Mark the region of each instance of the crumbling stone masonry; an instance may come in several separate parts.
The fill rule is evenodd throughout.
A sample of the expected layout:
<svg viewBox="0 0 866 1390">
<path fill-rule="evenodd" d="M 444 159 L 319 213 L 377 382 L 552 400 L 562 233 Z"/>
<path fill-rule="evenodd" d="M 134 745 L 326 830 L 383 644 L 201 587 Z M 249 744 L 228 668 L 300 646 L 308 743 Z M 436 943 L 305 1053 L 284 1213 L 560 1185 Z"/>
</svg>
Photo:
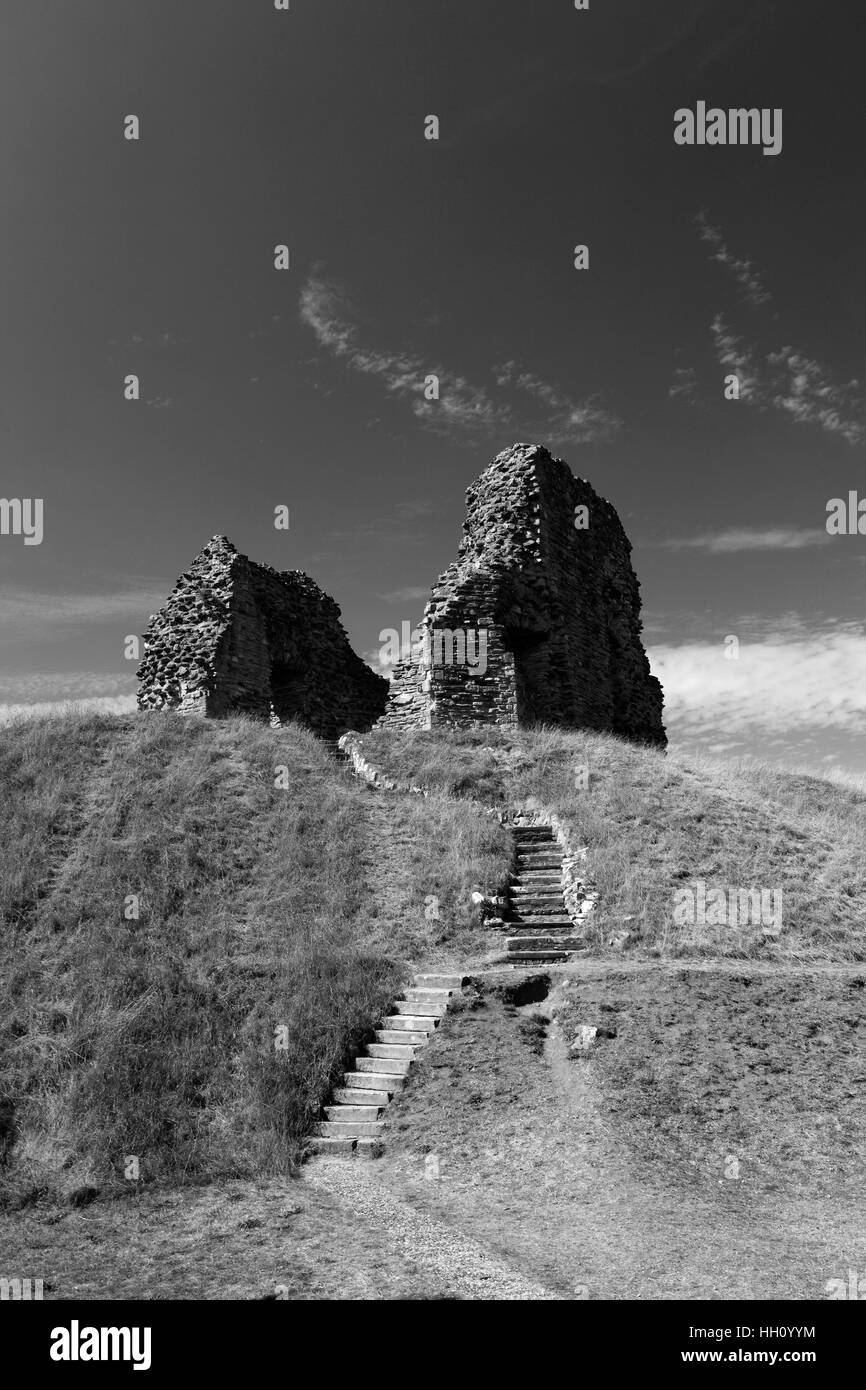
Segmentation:
<svg viewBox="0 0 866 1390">
<path fill-rule="evenodd" d="M 139 675 L 138 705 L 143 709 L 167 708 L 218 717 L 239 711 L 270 718 L 275 724 L 297 719 L 322 737 L 335 738 L 348 729 L 366 730 L 385 708 L 387 684 L 352 651 L 335 602 L 301 571 L 280 572 L 242 556 L 226 537 L 215 536 L 178 581 L 162 610 L 150 618 Z"/>
<path fill-rule="evenodd" d="M 639 585 L 630 562 L 631 548 L 614 507 L 542 446 L 518 443 L 501 453 L 467 492 L 467 516 L 457 558 L 435 583 L 421 626 L 429 640 L 417 642 L 411 659 L 395 667 L 384 726 L 398 728 L 468 727 L 479 722 L 509 727 L 537 723 L 608 731 L 639 741 L 665 745 L 661 686 L 651 673 L 641 641 Z M 486 670 L 435 661 L 435 630 L 487 632 Z"/>
</svg>

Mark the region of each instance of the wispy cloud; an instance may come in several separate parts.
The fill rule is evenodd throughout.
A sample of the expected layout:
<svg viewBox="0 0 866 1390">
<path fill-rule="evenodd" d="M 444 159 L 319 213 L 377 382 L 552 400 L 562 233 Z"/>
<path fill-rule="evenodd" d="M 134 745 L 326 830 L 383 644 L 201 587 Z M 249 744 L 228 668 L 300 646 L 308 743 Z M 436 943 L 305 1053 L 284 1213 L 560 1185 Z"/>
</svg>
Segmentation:
<svg viewBox="0 0 866 1390">
<path fill-rule="evenodd" d="M 125 673 L 84 671 L 50 672 L 28 672 L 0 675 L 0 702 L 26 705 L 36 702 L 63 702 L 94 698 L 126 698 L 135 692 L 135 662 L 129 662 L 129 671 Z"/>
<path fill-rule="evenodd" d="M 839 382 L 826 366 L 789 346 L 760 355 L 757 348 L 746 344 L 730 327 L 721 314 L 717 314 L 710 325 L 718 362 L 738 377 L 740 398 L 762 409 L 773 408 L 785 414 L 797 423 L 817 425 L 828 433 L 838 435 L 852 445 L 862 442 L 866 435 L 866 406 L 858 393 L 860 381 Z"/>
<path fill-rule="evenodd" d="M 744 302 L 755 307 L 770 301 L 771 297 L 763 285 L 752 261 L 736 257 L 727 247 L 721 230 L 708 222 L 705 211 L 697 213 L 695 220 L 700 229 L 701 238 L 714 248 L 710 259 L 718 263 L 731 273 L 739 288 L 740 296 Z"/>
<path fill-rule="evenodd" d="M 724 554 L 748 551 L 772 551 L 801 549 L 830 543 L 831 539 L 825 529 L 779 527 L 731 528 L 714 533 L 708 533 L 690 538 L 673 538 L 660 542 L 661 548 L 676 549 L 693 549 L 712 554 Z"/>
<path fill-rule="evenodd" d="M 170 583 L 164 590 L 140 589 L 117 593 L 83 594 L 62 594 L 20 589 L 0 592 L 0 624 L 6 637 L 23 638 L 38 640 L 53 638 L 61 631 L 67 636 L 71 630 L 111 621 L 126 621 L 139 624 L 146 623 L 150 613 L 159 610 L 171 587 Z"/>
<path fill-rule="evenodd" d="M 745 344 L 742 339 L 730 329 L 721 314 L 717 314 L 710 325 L 718 362 L 738 377 L 739 400 L 761 402 L 766 398 L 761 379 L 754 348 Z"/>
<path fill-rule="evenodd" d="M 777 410 L 796 423 L 814 425 L 855 445 L 866 439 L 866 404 L 860 394 L 860 381 L 840 381 L 830 368 L 802 350 L 788 345 L 772 351 L 748 341 L 726 315 L 718 311 L 711 321 L 710 330 L 717 360 L 722 367 L 739 378 L 739 399 L 761 410 Z M 722 231 L 708 221 L 706 212 L 702 211 L 695 218 L 701 237 L 713 247 L 711 258 L 730 272 L 737 287 L 739 300 L 757 311 L 771 300 L 754 264 L 749 258 L 735 256 L 726 245 Z M 675 372 L 675 384 L 669 391 L 670 396 L 690 394 L 679 390 Z"/>
<path fill-rule="evenodd" d="M 431 592 L 430 585 L 401 588 L 378 596 L 382 601 L 391 603 L 406 602 L 415 602 L 429 597 Z"/>
<path fill-rule="evenodd" d="M 573 401 L 535 375 L 510 362 L 495 370 L 495 383 L 500 389 L 509 387 L 537 399 L 545 408 L 544 412 L 526 416 L 509 401 L 495 398 L 491 390 L 412 352 L 398 352 L 367 346 L 362 340 L 356 314 L 344 289 L 334 281 L 314 273 L 300 292 L 300 319 L 312 329 L 320 346 L 355 371 L 379 378 L 388 396 L 405 401 L 421 424 L 432 432 L 455 437 L 501 436 L 514 431 L 528 435 L 536 434 L 551 441 L 576 442 L 608 437 L 620 424 L 593 401 Z M 431 375 L 439 379 L 439 400 L 428 400 L 425 395 L 425 382 Z"/>
<path fill-rule="evenodd" d="M 673 373 L 673 381 L 668 390 L 668 397 L 673 398 L 679 398 L 689 402 L 693 401 L 696 395 L 698 386 L 696 370 L 692 367 L 675 367 Z"/>
<path fill-rule="evenodd" d="M 549 438 L 566 440 L 576 443 L 588 442 L 610 438 L 621 427 L 621 421 L 600 407 L 593 398 L 580 402 L 575 402 L 534 374 L 521 368 L 516 362 L 510 361 L 494 369 L 496 384 L 501 387 L 512 387 L 541 401 L 550 410 L 545 422 Z"/>
</svg>

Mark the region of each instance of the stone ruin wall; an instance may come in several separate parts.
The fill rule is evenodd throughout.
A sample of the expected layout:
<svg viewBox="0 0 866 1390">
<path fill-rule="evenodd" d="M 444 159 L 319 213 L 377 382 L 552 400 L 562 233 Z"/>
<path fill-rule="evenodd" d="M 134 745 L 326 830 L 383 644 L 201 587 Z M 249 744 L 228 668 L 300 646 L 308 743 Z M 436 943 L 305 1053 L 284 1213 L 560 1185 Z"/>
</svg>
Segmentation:
<svg viewBox="0 0 866 1390">
<path fill-rule="evenodd" d="M 334 738 L 349 728 L 367 729 L 384 710 L 388 686 L 353 651 L 340 621 L 340 607 L 301 571 L 280 572 L 242 556 L 225 537 L 214 537 L 179 580 L 163 608 L 152 617 L 144 639 L 144 657 L 138 670 L 140 709 L 171 708 L 216 717 L 240 712 L 273 719 L 274 724 L 296 719 L 323 737 Z"/>
<path fill-rule="evenodd" d="M 640 741 L 664 745 L 661 685 L 651 674 L 641 640 L 639 585 L 630 562 L 631 547 L 613 506 L 541 446 L 518 444 L 500 454 L 467 492 L 467 516 L 457 558 L 434 584 L 421 627 L 425 632 L 487 629 L 487 673 L 474 676 L 468 666 L 440 664 L 419 654 L 395 667 L 384 726 L 398 728 L 466 727 L 474 723 L 493 723 L 507 727 L 538 722 L 608 731 Z M 589 522 L 586 530 L 575 529 L 575 507 L 587 506 Z"/>
</svg>

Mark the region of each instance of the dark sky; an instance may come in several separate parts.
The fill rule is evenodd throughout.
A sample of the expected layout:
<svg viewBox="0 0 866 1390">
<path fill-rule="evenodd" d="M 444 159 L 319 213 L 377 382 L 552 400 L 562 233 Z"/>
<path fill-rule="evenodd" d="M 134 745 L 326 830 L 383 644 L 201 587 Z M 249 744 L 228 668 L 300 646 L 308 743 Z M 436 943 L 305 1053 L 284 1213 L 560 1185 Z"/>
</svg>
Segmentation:
<svg viewBox="0 0 866 1390">
<path fill-rule="evenodd" d="M 211 535 L 223 532 L 256 560 L 309 571 L 339 602 L 355 648 L 373 658 L 381 630 L 421 616 L 424 592 L 457 551 L 465 488 L 499 450 L 519 438 L 545 443 L 616 505 L 633 544 L 651 659 L 665 686 L 673 741 L 866 770 L 865 537 L 826 535 L 827 501 L 866 487 L 864 29 L 861 6 L 766 0 L 592 0 L 584 13 L 567 0 L 296 0 L 287 13 L 262 0 L 26 0 L 0 16 L 0 168 L 2 175 L 2 496 L 44 498 L 44 543 L 0 535 L 0 703 L 13 707 L 82 696 L 122 701 L 135 687 L 123 647 Z M 783 108 L 783 148 L 676 146 L 673 112 L 702 100 L 719 107 Z M 745 383 L 740 401 L 724 400 L 724 379 L 735 366 Z M 441 402 L 424 405 L 423 376 L 441 374 Z M 123 400 L 125 374 L 140 374 L 142 400 Z M 290 532 L 273 530 L 276 505 L 290 506 Z M 589 244 L 590 270 L 573 269 L 575 244 Z M 275 244 L 290 246 L 290 270 L 273 269 Z M 137 143 L 122 138 L 128 113 L 142 122 Z M 426 115 L 439 116 L 440 140 L 424 140 Z M 741 639 L 739 661 L 725 660 L 725 636 Z"/>
</svg>

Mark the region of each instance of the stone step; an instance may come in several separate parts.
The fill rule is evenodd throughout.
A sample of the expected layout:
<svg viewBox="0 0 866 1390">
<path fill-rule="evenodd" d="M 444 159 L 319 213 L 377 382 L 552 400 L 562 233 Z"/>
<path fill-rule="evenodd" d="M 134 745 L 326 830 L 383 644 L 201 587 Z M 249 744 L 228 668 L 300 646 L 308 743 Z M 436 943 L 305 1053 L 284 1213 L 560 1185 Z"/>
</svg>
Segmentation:
<svg viewBox="0 0 866 1390">
<path fill-rule="evenodd" d="M 516 858 L 517 868 L 530 868 L 535 867 L 542 868 L 561 867 L 562 861 L 562 854 L 548 851 L 518 851 Z"/>
<path fill-rule="evenodd" d="M 528 914 L 516 914 L 505 924 L 509 927 L 523 926 L 536 927 L 558 927 L 573 928 L 574 924 L 570 918 L 562 916 L 556 917 L 541 915 Z"/>
<path fill-rule="evenodd" d="M 343 1122 L 325 1121 L 319 1123 L 318 1130 L 319 1137 L 349 1138 L 374 1137 L 382 1133 L 383 1127 L 383 1122 Z"/>
<path fill-rule="evenodd" d="M 562 898 L 563 886 L 561 877 L 552 875 L 548 878 L 542 878 L 541 883 L 537 880 L 528 882 L 521 878 L 516 878 L 513 883 L 509 885 L 509 891 L 513 898 Z"/>
<path fill-rule="evenodd" d="M 344 1087 L 351 1091 L 370 1091 L 392 1093 L 402 1088 L 405 1083 L 405 1077 L 401 1074 L 379 1072 L 344 1072 Z M 375 1103 L 371 1101 L 359 1101 L 356 1103 Z"/>
<path fill-rule="evenodd" d="M 453 974 L 421 974 L 414 977 L 413 985 L 418 988 L 424 988 L 456 990 L 460 990 L 467 977 L 463 975 Z"/>
<path fill-rule="evenodd" d="M 560 951 L 548 950 L 546 951 L 530 951 L 508 952 L 508 961 L 515 963 L 530 963 L 534 964 L 553 961 L 567 961 L 572 953 L 568 951 Z"/>
<path fill-rule="evenodd" d="M 402 1015 L 398 1014 L 386 1017 L 382 1021 L 384 1031 L 401 1031 L 418 1032 L 427 1035 L 433 1032 L 438 1025 L 440 1018 L 432 1016 Z"/>
<path fill-rule="evenodd" d="M 530 949 L 534 951 L 545 950 L 564 951 L 572 951 L 580 949 L 586 946 L 585 938 L 564 935 L 556 936 L 531 935 L 531 936 L 508 937 L 505 942 L 506 950 L 510 952 L 524 952 Z"/>
<path fill-rule="evenodd" d="M 380 1056 L 370 1056 L 366 1057 L 358 1056 L 355 1061 L 356 1071 L 363 1073 L 376 1071 L 381 1072 L 386 1059 L 389 1073 L 400 1073 L 406 1076 L 411 1066 L 411 1058 L 404 1059 L 391 1057 L 383 1060 Z"/>
<path fill-rule="evenodd" d="M 345 1122 L 374 1122 L 380 1119 L 382 1110 L 389 1102 L 386 1094 L 384 1099 L 377 1102 L 361 1103 L 361 1096 L 356 1091 L 355 1095 L 359 1098 L 357 1104 L 330 1104 L 323 1107 L 327 1120 Z M 338 1095 L 335 1089 L 334 1096 Z"/>
<path fill-rule="evenodd" d="M 435 1018 L 441 1017 L 447 1010 L 447 1003 L 428 998 L 396 1000 L 392 1007 L 398 1014 Z"/>
<path fill-rule="evenodd" d="M 337 1086 L 332 1089 L 332 1103 L 339 1109 L 346 1107 L 382 1110 L 389 1105 L 392 1093 L 390 1089 L 385 1087 L 377 1080 L 376 1086 L 358 1087 Z M 365 1077 L 372 1079 L 372 1074 L 364 1073 Z M 377 1116 L 369 1115 L 361 1118 L 375 1118 Z M 323 1109 L 328 1110 L 327 1104 Z"/>
<path fill-rule="evenodd" d="M 320 1155 L 364 1159 L 368 1159 L 374 1157 L 379 1140 L 372 1137 L 352 1137 L 312 1136 L 307 1141 L 307 1152 Z"/>
<path fill-rule="evenodd" d="M 546 883 L 525 883 L 521 881 L 511 884 L 508 891 L 511 896 L 523 898 L 530 898 L 537 897 L 547 899 L 553 897 L 562 896 L 563 888 L 560 880 L 553 879 Z"/>
<path fill-rule="evenodd" d="M 566 901 L 563 897 L 562 892 L 551 892 L 543 898 L 540 894 L 512 894 L 512 908 L 518 912 L 548 912 L 548 915 L 566 910 Z"/>
<path fill-rule="evenodd" d="M 383 1028 L 374 1030 L 374 1036 L 378 1044 L 389 1046 L 395 1044 L 411 1046 L 415 1048 L 424 1046 L 428 1039 L 428 1031 L 414 1031 L 407 1029 L 389 1029 Z"/>
<path fill-rule="evenodd" d="M 402 1041 L 398 1044 L 387 1044 L 373 1043 L 367 1044 L 365 1051 L 371 1059 L 389 1059 L 412 1061 L 419 1049 L 417 1045 L 406 1045 Z M 401 1039 L 407 1035 L 400 1034 Z"/>
<path fill-rule="evenodd" d="M 453 990 L 446 988 L 436 988 L 429 986 L 423 986 L 412 985 L 404 990 L 404 997 L 409 998 L 429 999 L 447 1005 L 454 994 Z"/>
<path fill-rule="evenodd" d="M 570 935 L 576 933 L 577 925 L 569 920 L 568 925 L 551 926 L 539 925 L 531 923 L 524 923 L 511 920 L 504 923 L 500 929 L 502 933 L 531 938 L 538 936 L 549 936 Z"/>
</svg>

